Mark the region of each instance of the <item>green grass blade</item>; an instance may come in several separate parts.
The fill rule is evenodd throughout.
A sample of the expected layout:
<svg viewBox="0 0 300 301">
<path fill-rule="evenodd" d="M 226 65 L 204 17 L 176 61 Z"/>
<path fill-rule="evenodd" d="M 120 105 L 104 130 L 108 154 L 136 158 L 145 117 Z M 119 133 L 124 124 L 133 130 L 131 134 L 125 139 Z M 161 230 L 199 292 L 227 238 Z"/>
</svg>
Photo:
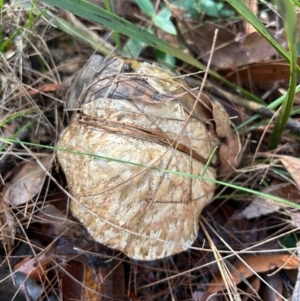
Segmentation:
<svg viewBox="0 0 300 301">
<path fill-rule="evenodd" d="M 69 35 L 73 37 L 79 41 L 87 44 L 95 50 L 99 52 L 104 55 L 108 55 L 112 53 L 114 50 L 116 53 L 120 53 L 118 51 L 113 48 L 113 46 L 112 46 L 107 43 L 100 42 L 100 41 L 96 39 L 91 35 L 84 31 L 79 29 L 72 25 L 64 19 L 59 17 L 55 17 L 50 11 L 46 11 L 43 15 L 46 19 L 58 28 Z"/>
<path fill-rule="evenodd" d="M 68 152 L 77 155 L 88 156 L 93 158 L 116 162 L 148 169 L 155 170 L 168 174 L 171 174 L 183 177 L 186 177 L 194 179 L 200 179 L 207 182 L 212 182 L 222 186 L 229 187 L 237 190 L 267 198 L 279 203 L 290 206 L 291 208 L 300 209 L 300 204 L 287 200 L 283 198 L 272 195 L 248 188 L 242 186 L 238 186 L 234 184 L 213 179 L 205 177 L 198 175 L 177 171 L 165 169 L 158 167 L 153 166 L 149 166 L 136 162 L 128 161 L 120 159 L 88 153 L 84 153 L 64 148 L 58 148 L 53 146 L 47 145 L 37 144 L 35 143 L 16 140 L 13 139 L 0 137 L 0 141 L 4 143 L 11 144 L 11 143 L 18 144 L 22 144 L 26 145 L 50 150 L 55 151 Z"/>
<path fill-rule="evenodd" d="M 119 48 L 120 50 L 121 44 L 120 38 L 118 32 L 114 31 L 113 34 L 114 41 L 116 46 L 117 46 L 118 50 Z M 110 0 L 104 0 L 105 9 L 110 12 L 115 14 L 114 9 L 110 4 Z"/>
<path fill-rule="evenodd" d="M 298 0 L 293 0 L 293 2 L 296 6 L 300 7 L 300 4 Z"/>
<path fill-rule="evenodd" d="M 107 43 L 99 38 L 96 38 L 88 32 L 83 30 L 79 29 L 68 22 L 64 19 L 60 17 L 55 16 L 50 10 L 43 7 L 36 2 L 33 11 L 32 8 L 32 4 L 28 1 L 24 1 L 19 3 L 18 2 L 19 7 L 25 10 L 31 10 L 35 14 L 37 19 L 42 15 L 48 22 L 62 31 L 73 37 L 77 40 L 86 44 L 87 44 L 95 50 L 103 55 L 108 55 L 114 52 L 119 53 L 112 45 Z M 9 42 L 17 33 L 24 28 L 22 26 L 17 32 L 12 35 L 5 43 Z"/>
<path fill-rule="evenodd" d="M 141 41 L 154 48 L 170 54 L 188 63 L 197 67 L 202 70 L 206 70 L 206 66 L 202 64 L 188 55 L 164 41 L 158 38 L 154 35 L 143 29 L 134 25 L 126 20 L 119 17 L 97 6 L 84 0 L 46 0 L 45 2 L 71 12 L 77 15 L 87 19 L 101 24 L 106 27 L 121 33 L 131 38 Z"/>
<path fill-rule="evenodd" d="M 236 127 L 236 131 L 237 129 L 242 135 L 242 133 L 246 133 L 250 131 L 250 128 L 247 128 L 248 125 L 252 123 L 256 120 L 261 118 L 261 115 L 257 114 L 254 114 L 245 121 Z M 275 110 L 280 106 L 282 105 L 286 97 L 286 95 L 283 95 L 281 96 L 273 101 L 273 102 L 266 106 L 266 108 L 274 111 Z M 291 112 L 291 116 L 300 113 L 300 108 L 296 109 L 295 109 Z M 300 93 L 300 86 L 299 84 L 296 88 L 295 94 Z M 254 128 L 255 127 L 251 127 L 252 131 Z M 262 125 L 262 123 L 257 124 L 260 125 Z"/>
<path fill-rule="evenodd" d="M 173 56 L 201 70 L 206 70 L 206 66 L 201 63 L 189 55 L 184 53 L 179 49 L 158 38 L 154 35 L 143 29 L 134 25 L 126 20 L 119 17 L 85 0 L 44 0 L 44 2 L 57 7 L 68 11 L 82 17 L 103 25 L 108 28 L 112 29 L 129 37 L 140 41 L 156 49 L 160 50 Z M 217 73 L 209 69 L 208 73 L 216 79 L 237 90 L 248 98 L 257 102 L 261 103 L 261 100 L 247 91 L 228 81 Z"/>
<path fill-rule="evenodd" d="M 273 131 L 271 137 L 269 144 L 269 148 L 272 149 L 276 148 L 280 141 L 281 136 L 285 128 L 293 107 L 296 90 L 297 80 L 297 48 L 298 44 L 297 37 L 297 21 L 294 6 L 291 0 L 277 0 L 278 7 L 283 19 L 286 34 L 289 48 L 290 52 L 290 78 L 288 91 L 286 97 L 280 110 L 278 118 L 276 120 L 275 126 Z"/>
<path fill-rule="evenodd" d="M 289 62 L 290 62 L 290 58 L 288 53 L 287 52 L 276 39 L 272 36 L 261 22 L 257 16 L 250 10 L 244 2 L 245 1 L 237 0 L 226 0 L 232 7 L 250 23 L 267 41 L 279 52 L 279 54 Z M 291 0 L 282 0 L 283 2 L 287 1 L 288 2 Z"/>
</svg>

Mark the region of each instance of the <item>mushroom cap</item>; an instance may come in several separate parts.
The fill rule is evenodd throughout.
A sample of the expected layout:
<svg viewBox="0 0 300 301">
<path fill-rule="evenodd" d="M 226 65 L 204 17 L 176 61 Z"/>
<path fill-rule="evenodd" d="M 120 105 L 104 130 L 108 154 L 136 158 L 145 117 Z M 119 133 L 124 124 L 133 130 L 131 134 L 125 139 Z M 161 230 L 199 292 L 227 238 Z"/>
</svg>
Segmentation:
<svg viewBox="0 0 300 301">
<path fill-rule="evenodd" d="M 205 177 L 213 180 L 216 176 L 215 170 L 202 161 L 208 159 L 218 143 L 216 135 L 208 129 L 207 123 L 190 116 L 182 103 L 185 96 L 173 97 L 184 86 L 180 80 L 174 80 L 174 75 L 155 66 L 143 62 L 133 66 L 134 72 L 129 73 L 122 67 L 127 63 L 120 59 L 112 59 L 105 66 L 104 62 L 98 70 L 92 59 L 85 70 L 93 66 L 94 73 L 89 80 L 78 78 L 81 82 L 82 92 L 80 97 L 81 117 L 75 120 L 61 133 L 57 148 L 70 151 L 58 151 L 57 156 L 66 176 L 70 191 L 75 200 L 71 201 L 71 211 L 83 224 L 96 241 L 121 251 L 131 258 L 139 260 L 153 260 L 169 256 L 188 249 L 197 237 L 199 216 L 203 208 L 211 201 L 215 187 L 214 181 L 204 181 L 201 177 L 205 172 Z M 119 67 L 112 72 L 107 66 L 116 63 Z M 70 96 L 79 95 L 78 90 Z"/>
</svg>

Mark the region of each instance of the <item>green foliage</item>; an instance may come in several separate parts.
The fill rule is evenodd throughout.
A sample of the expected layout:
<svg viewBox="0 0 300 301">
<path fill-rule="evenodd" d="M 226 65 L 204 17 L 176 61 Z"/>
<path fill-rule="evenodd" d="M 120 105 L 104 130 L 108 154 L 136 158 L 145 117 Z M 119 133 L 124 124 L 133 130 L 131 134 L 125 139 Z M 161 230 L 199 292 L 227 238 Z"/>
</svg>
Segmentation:
<svg viewBox="0 0 300 301">
<path fill-rule="evenodd" d="M 230 9 L 224 7 L 224 5 L 223 1 L 213 0 L 170 0 L 169 2 L 176 7 L 180 8 L 186 12 L 184 17 L 188 19 L 198 19 L 200 15 L 204 13 L 210 17 L 222 17 L 227 18 L 233 15 L 234 11 Z"/>
<path fill-rule="evenodd" d="M 291 234 L 280 237 L 280 239 L 279 240 L 281 244 L 287 248 L 296 248 L 297 246 L 298 239 L 296 234 L 295 236 L 295 233 L 291 233 Z"/>
<path fill-rule="evenodd" d="M 154 24 L 161 29 L 166 32 L 173 35 L 176 35 L 176 30 L 173 24 L 170 20 L 170 18 L 172 15 L 171 11 L 167 8 L 166 7 L 162 9 L 153 19 Z"/>
<path fill-rule="evenodd" d="M 259 33 L 271 44 L 290 65 L 290 81 L 287 95 L 283 97 L 282 107 L 276 122 L 269 144 L 269 148 L 271 149 L 275 148 L 278 144 L 292 110 L 294 97 L 296 89 L 297 75 L 299 68 L 297 65 L 297 46 L 298 44 L 296 31 L 297 27 L 294 4 L 295 6 L 294 0 L 277 0 L 278 7 L 284 21 L 284 25 L 288 42 L 290 53 L 287 52 L 282 46 L 268 31 L 253 12 L 247 7 L 243 1 L 237 0 L 227 0 L 248 22 L 252 24 Z"/>
<path fill-rule="evenodd" d="M 131 38 L 127 40 L 127 41 L 123 47 L 122 54 L 127 57 L 136 58 L 138 58 L 142 52 L 147 46 L 148 45 L 136 39 Z"/>
<path fill-rule="evenodd" d="M 174 71 L 175 70 L 176 60 L 174 57 L 166 53 L 159 50 L 157 50 L 155 51 L 157 62 L 161 64 L 160 65 L 166 66 L 172 71 Z"/>
<path fill-rule="evenodd" d="M 200 0 L 170 0 L 169 2 L 174 6 L 181 9 L 187 13 L 184 14 L 184 18 L 189 19 L 197 19 L 199 16 L 199 11 L 194 7 L 197 3 Z"/>
<path fill-rule="evenodd" d="M 194 8 L 199 12 L 202 12 L 211 17 L 229 17 L 233 15 L 234 13 L 232 10 L 224 8 L 224 3 L 215 1 L 213 0 L 202 0 L 199 2 L 194 4 Z"/>
<path fill-rule="evenodd" d="M 118 32 L 113 31 L 113 36 L 115 44 L 119 50 L 121 44 L 120 39 Z M 113 13 L 114 13 L 114 9 L 113 8 L 110 4 L 110 0 L 104 0 L 105 9 L 110 12 Z"/>
<path fill-rule="evenodd" d="M 298 6 L 299 8 L 300 6 L 299 0 L 292 0 L 294 5 Z"/>
<path fill-rule="evenodd" d="M 155 13 L 155 9 L 151 1 L 152 0 L 135 0 L 136 3 L 144 14 L 151 18 L 153 22 L 157 27 L 166 32 L 173 35 L 176 35 L 176 30 L 173 24 L 170 20 L 170 18 L 172 15 L 171 11 L 165 6 L 157 13 Z"/>
<path fill-rule="evenodd" d="M 172 13 L 165 5 L 156 15 L 154 6 L 150 0 L 134 0 L 144 14 L 151 18 L 154 24 L 159 28 L 169 34 L 176 35 L 176 30 L 173 24 L 170 20 Z M 137 58 L 146 47 L 147 45 L 135 39 L 130 38 L 124 46 L 123 50 L 123 54 L 130 57 Z M 171 69 L 174 69 L 175 63 L 175 58 L 170 55 L 166 53 L 164 55 L 162 51 L 157 51 L 157 60 L 164 63 L 166 65 L 170 66 Z M 151 28 L 147 30 L 152 33 L 154 32 Z"/>
<path fill-rule="evenodd" d="M 200 13 L 204 13 L 210 16 L 216 17 L 225 16 L 229 16 L 233 14 L 233 10 L 224 9 L 224 4 L 211 0 L 203 0 L 199 2 L 199 0 L 190 0 L 186 1 L 178 0 L 174 1 L 170 1 L 172 5 L 183 8 L 187 13 L 188 16 L 199 17 Z M 155 8 L 151 1 L 152 0 L 134 0 L 144 14 L 152 19 L 152 21 L 157 27 L 166 32 L 173 35 L 176 35 L 176 30 L 173 24 L 170 20 L 170 18 L 172 15 L 171 11 L 166 6 L 162 4 L 162 7 L 157 14 L 155 11 Z M 130 39 L 123 48 L 123 52 L 127 55 L 135 58 L 139 56 L 146 46 L 145 44 L 139 41 Z M 166 65 L 170 66 L 170 69 L 174 69 L 175 65 L 175 57 L 171 58 L 171 55 L 167 53 L 162 54 L 161 50 L 156 50 L 157 55 L 156 58 L 158 61 L 162 62 Z"/>
<path fill-rule="evenodd" d="M 151 1 L 147 0 L 135 0 L 136 3 L 144 14 L 149 17 L 152 18 L 155 14 L 155 10 L 154 6 Z"/>
<path fill-rule="evenodd" d="M 197 60 L 173 46 L 145 30 L 115 15 L 110 13 L 103 9 L 85 0 L 76 0 L 76 3 L 72 0 L 44 0 L 44 2 L 58 7 L 94 22 L 101 24 L 106 27 L 142 42 L 155 49 L 158 49 L 175 57 L 201 70 L 206 70 L 206 66 Z M 257 97 L 228 81 L 217 73 L 209 69 L 208 74 L 223 83 L 237 90 L 248 98 L 257 102 L 261 101 Z M 51 19 L 52 24 L 58 18 L 57 17 Z M 47 16 L 46 12 L 43 16 Z M 101 45 L 97 46 L 101 48 Z"/>
<path fill-rule="evenodd" d="M 298 53 L 297 49 L 298 45 L 297 30 L 297 21 L 294 6 L 291 0 L 276 0 L 279 9 L 279 13 L 281 13 L 284 23 L 285 30 L 289 48 L 290 52 L 290 78 L 288 91 L 279 113 L 278 117 L 276 120 L 275 126 L 270 139 L 269 148 L 276 148 L 279 143 L 282 134 L 285 128 L 291 113 L 293 107 L 296 90 L 297 80 L 297 57 Z"/>
</svg>

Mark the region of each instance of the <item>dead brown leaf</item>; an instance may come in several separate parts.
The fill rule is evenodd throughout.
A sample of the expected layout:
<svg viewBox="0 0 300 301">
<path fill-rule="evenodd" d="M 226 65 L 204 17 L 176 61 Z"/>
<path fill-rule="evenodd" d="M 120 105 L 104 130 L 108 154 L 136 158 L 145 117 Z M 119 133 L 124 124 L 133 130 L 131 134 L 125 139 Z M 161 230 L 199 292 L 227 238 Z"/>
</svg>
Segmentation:
<svg viewBox="0 0 300 301">
<path fill-rule="evenodd" d="M 4 201 L 3 196 L 4 195 L 0 195 L 0 219 L 1 235 L 1 239 L 3 239 L 3 243 L 6 249 L 10 251 L 14 243 L 15 233 L 16 235 L 16 222 L 14 216 L 13 216 L 8 204 Z"/>
<path fill-rule="evenodd" d="M 257 196 L 242 212 L 241 211 L 239 215 L 248 219 L 256 218 L 265 215 L 275 212 L 277 212 L 284 207 L 284 206 L 276 202 L 271 199 L 269 199 L 262 197 Z"/>
<path fill-rule="evenodd" d="M 282 81 L 288 82 L 290 74 L 290 67 L 288 63 L 284 60 L 281 59 L 268 62 L 264 62 L 256 63 L 251 65 L 245 66 L 233 71 L 230 69 L 221 71 L 222 75 L 231 81 L 238 83 L 246 87 L 255 87 L 259 89 L 266 90 L 272 87 L 275 82 Z M 298 64 L 300 64 L 300 58 L 298 58 Z"/>
<path fill-rule="evenodd" d="M 280 159 L 282 163 L 286 169 L 290 174 L 300 189 L 300 180 L 299 176 L 300 168 L 300 159 L 294 157 L 288 156 L 280 156 Z"/>
<path fill-rule="evenodd" d="M 109 265 L 100 267 L 85 264 L 81 261 L 77 260 L 71 260 L 65 267 L 65 272 L 63 276 L 61 285 L 62 289 L 62 294 L 65 300 L 86 300 L 97 301 L 120 300 L 124 300 L 124 285 L 123 266 L 119 265 L 114 269 Z"/>
<path fill-rule="evenodd" d="M 55 249 L 57 258 L 64 259 L 59 264 L 65 263 L 60 271 L 64 271 L 60 275 L 62 291 L 65 300 L 91 300 L 95 301 L 116 300 L 123 300 L 124 292 L 124 276 L 123 265 L 113 258 L 115 256 L 105 246 L 96 244 L 80 223 L 70 219 L 62 212 L 50 204 L 41 209 L 36 216 L 36 220 L 41 223 L 41 231 L 45 236 L 57 241 Z M 94 254 L 87 254 L 79 250 L 89 250 Z M 76 260 L 70 259 L 71 254 L 78 256 Z"/>
<path fill-rule="evenodd" d="M 42 253 L 37 256 L 38 257 L 31 258 L 28 256 L 26 257 L 14 267 L 14 271 L 18 271 L 30 276 L 31 277 L 36 281 L 40 282 L 44 279 L 45 279 L 47 272 L 47 270 L 51 262 L 51 258 L 46 253 Z"/>
<path fill-rule="evenodd" d="M 251 277 L 254 273 L 262 273 L 270 271 L 276 268 L 291 269 L 298 269 L 298 260 L 297 256 L 293 255 L 281 254 L 273 254 L 269 255 L 260 255 L 256 256 L 254 255 L 250 255 L 242 259 L 251 267 L 251 271 L 242 261 L 238 260 L 233 264 L 233 269 L 239 273 L 234 272 L 231 267 L 232 273 L 231 273 L 233 281 L 237 285 L 244 279 Z M 224 281 L 221 274 L 216 274 L 214 278 L 209 285 L 208 292 L 212 294 L 213 293 L 219 291 L 224 290 L 225 286 Z"/>
<path fill-rule="evenodd" d="M 13 244 L 16 231 L 16 223 L 15 219 L 10 210 L 11 210 L 9 206 L 11 205 L 15 206 L 27 203 L 28 201 L 38 193 L 39 193 L 43 185 L 46 175 L 45 171 L 39 166 L 37 162 L 33 161 L 29 161 L 23 163 L 15 168 L 12 172 L 13 176 L 9 183 L 5 186 L 1 195 L 1 217 L 0 224 L 2 228 L 2 232 L 4 239 L 6 245 L 9 250 Z M 40 161 L 46 169 L 50 169 L 52 162 L 53 155 L 45 155 Z"/>
<path fill-rule="evenodd" d="M 99 278 L 98 280 L 94 269 L 86 265 L 79 261 L 72 260 L 66 265 L 65 269 L 66 273 L 63 274 L 61 288 L 62 286 L 62 294 L 65 300 L 74 300 L 76 299 L 83 300 L 102 301 L 102 285 L 99 285 Z"/>
<path fill-rule="evenodd" d="M 245 290 L 245 295 L 244 295 L 242 300 L 245 301 L 250 300 L 254 300 L 249 296 L 253 295 L 254 292 L 258 292 L 260 288 L 261 284 L 261 282 L 259 278 L 254 276 L 252 278 L 251 276 L 249 280 L 250 286 L 247 286 Z"/>
<path fill-rule="evenodd" d="M 246 87 L 256 88 L 265 91 L 272 88 L 276 82 L 280 81 L 283 87 L 287 87 L 290 74 L 290 67 L 286 60 L 282 59 L 277 59 L 265 62 L 253 61 L 251 65 L 243 66 L 237 70 L 232 71 L 233 68 L 231 66 L 225 70 L 219 71 L 222 75 L 231 81 L 235 82 Z M 286 39 L 283 31 L 282 35 L 275 35 L 278 37 L 278 41 L 283 44 Z M 298 18 L 297 27 L 298 37 L 299 39 L 300 27 L 300 14 L 297 14 L 297 20 Z M 298 57 L 298 66 L 300 63 L 300 57 Z M 257 45 L 259 50 L 260 45 Z M 252 51 L 251 54 L 252 57 Z"/>
<path fill-rule="evenodd" d="M 221 163 L 219 171 L 219 174 L 222 175 L 228 174 L 230 172 L 236 167 L 237 167 L 240 162 L 241 158 L 240 154 L 241 148 L 238 138 L 232 131 L 228 116 L 224 108 L 217 102 L 212 101 L 213 111 L 212 109 L 213 117 L 216 127 L 216 133 L 223 143 L 220 145 L 219 152 L 219 158 Z"/>
<path fill-rule="evenodd" d="M 215 47 L 211 62 L 211 66 L 217 69 L 231 69 L 265 60 L 276 54 L 276 50 L 260 35 L 256 32 L 253 32 L 242 39 L 244 41 L 236 41 L 236 35 L 225 28 L 212 23 L 207 23 L 200 27 L 195 28 L 193 24 L 190 24 L 181 22 L 180 27 L 184 37 L 189 45 L 190 45 L 204 62 L 207 63 L 209 59 L 213 42 L 215 31 L 218 30 Z"/>
<path fill-rule="evenodd" d="M 243 210 L 237 215 L 240 217 L 244 217 L 248 219 L 255 218 L 275 212 L 279 211 L 281 209 L 288 207 L 287 205 L 280 203 L 275 201 L 270 198 L 267 198 L 259 196 L 255 196 L 252 202 Z M 296 203 L 300 203 L 300 191 L 295 185 L 288 182 L 285 182 L 275 179 L 270 183 L 272 184 L 267 188 L 262 190 L 262 192 L 275 196 L 287 199 Z"/>
<path fill-rule="evenodd" d="M 27 203 L 33 197 L 40 192 L 46 177 L 46 173 L 39 164 L 35 161 L 29 161 L 21 164 L 17 167 L 16 172 L 13 177 L 10 181 L 5 187 L 3 192 L 3 196 L 4 202 L 15 206 Z M 49 154 L 41 158 L 40 161 L 47 171 L 52 166 L 53 155 Z"/>
</svg>

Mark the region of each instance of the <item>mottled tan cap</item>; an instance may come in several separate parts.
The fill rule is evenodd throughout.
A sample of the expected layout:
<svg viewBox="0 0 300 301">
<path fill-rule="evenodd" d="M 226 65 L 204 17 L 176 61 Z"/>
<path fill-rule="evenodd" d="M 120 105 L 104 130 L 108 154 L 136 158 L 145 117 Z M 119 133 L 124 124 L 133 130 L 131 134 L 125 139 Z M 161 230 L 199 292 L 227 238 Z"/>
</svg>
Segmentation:
<svg viewBox="0 0 300 301">
<path fill-rule="evenodd" d="M 70 191 L 76 201 L 71 201 L 71 210 L 97 241 L 123 252 L 131 258 L 139 260 L 152 260 L 162 258 L 188 249 L 197 237 L 199 216 L 204 206 L 211 202 L 215 187 L 214 183 L 202 180 L 200 176 L 205 172 L 205 178 L 215 179 L 215 169 L 205 163 L 219 142 L 214 132 L 206 97 L 202 97 L 191 115 L 190 111 L 196 99 L 181 80 L 170 73 L 153 65 L 132 60 L 112 59 L 103 59 L 98 56 L 94 56 L 77 79 L 72 89 L 68 103 L 69 108 L 78 107 L 81 116 L 75 120 L 62 132 L 57 147 L 71 151 L 58 151 L 58 159 L 65 173 Z M 178 173 L 192 174 L 192 177 L 183 176 Z M 215 157 L 212 162 L 217 162 Z"/>
</svg>

